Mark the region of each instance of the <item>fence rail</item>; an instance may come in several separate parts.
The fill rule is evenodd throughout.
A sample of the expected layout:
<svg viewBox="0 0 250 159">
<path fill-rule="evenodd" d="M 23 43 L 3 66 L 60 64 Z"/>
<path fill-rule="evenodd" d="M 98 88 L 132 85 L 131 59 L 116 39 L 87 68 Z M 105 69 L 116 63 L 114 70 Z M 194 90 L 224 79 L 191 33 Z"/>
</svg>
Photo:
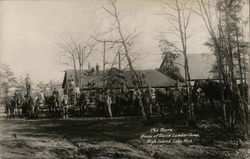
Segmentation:
<svg viewBox="0 0 250 159">
<path fill-rule="evenodd" d="M 103 90 L 103 87 L 94 87 L 92 88 L 85 88 L 81 89 L 84 91 L 93 90 Z M 151 86 L 151 88 L 175 88 L 178 86 Z M 126 87 L 129 89 L 133 89 L 137 88 L 142 89 L 149 88 L 146 86 L 142 87 Z M 198 80 L 207 80 L 205 79 L 192 79 L 188 81 L 193 82 L 194 82 Z M 209 80 L 219 81 L 219 79 L 217 78 L 210 78 Z M 114 88 L 110 88 L 116 90 L 116 89 L 120 89 L 123 87 L 112 87 Z M 183 83 L 185 82 L 179 82 L 183 84 L 181 86 L 185 88 L 186 87 L 188 87 L 184 84 Z M 240 82 L 238 81 L 242 78 L 236 78 L 237 81 Z M 191 83 L 191 88 L 193 84 L 194 83 Z"/>
</svg>

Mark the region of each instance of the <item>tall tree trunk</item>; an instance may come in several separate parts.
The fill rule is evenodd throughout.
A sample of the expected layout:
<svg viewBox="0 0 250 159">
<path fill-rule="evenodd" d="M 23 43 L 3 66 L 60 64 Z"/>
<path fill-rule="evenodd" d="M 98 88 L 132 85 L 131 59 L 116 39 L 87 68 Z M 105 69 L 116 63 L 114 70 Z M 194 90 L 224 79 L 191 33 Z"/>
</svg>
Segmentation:
<svg viewBox="0 0 250 159">
<path fill-rule="evenodd" d="M 237 46 L 238 60 L 239 71 L 240 77 L 240 81 L 241 87 L 240 89 L 241 95 L 242 98 L 244 93 L 243 80 L 243 74 L 242 67 L 241 54 L 239 40 L 239 36 L 238 29 L 236 29 L 236 38 Z"/>
<path fill-rule="evenodd" d="M 73 54 L 73 63 L 75 75 L 75 83 L 77 87 L 78 85 L 78 81 L 77 68 L 75 58 Z"/>
<path fill-rule="evenodd" d="M 182 19 L 180 14 L 181 12 L 179 5 L 179 4 L 178 0 L 175 0 L 176 4 L 178 21 L 179 29 L 181 40 L 182 48 L 184 57 L 185 77 L 186 75 L 185 80 L 187 87 L 188 98 L 189 116 L 189 120 L 192 121 L 194 120 L 193 105 L 191 103 L 191 91 L 190 76 L 188 63 L 187 50 L 187 45 L 186 41 L 187 41 L 185 24 L 186 23 L 182 24 Z"/>
<path fill-rule="evenodd" d="M 116 15 L 116 17 L 116 18 L 118 26 L 118 31 L 123 45 L 125 53 L 126 59 L 127 57 L 128 64 L 130 68 L 130 70 L 132 74 L 133 77 L 133 74 L 136 78 L 136 82 L 139 83 L 139 87 L 143 86 L 142 85 L 140 81 L 140 79 L 136 71 L 134 70 L 131 59 L 129 55 L 129 53 L 126 42 L 123 35 L 121 30 L 121 26 L 120 21 Z M 116 14 L 117 16 L 117 13 L 115 13 Z"/>
</svg>

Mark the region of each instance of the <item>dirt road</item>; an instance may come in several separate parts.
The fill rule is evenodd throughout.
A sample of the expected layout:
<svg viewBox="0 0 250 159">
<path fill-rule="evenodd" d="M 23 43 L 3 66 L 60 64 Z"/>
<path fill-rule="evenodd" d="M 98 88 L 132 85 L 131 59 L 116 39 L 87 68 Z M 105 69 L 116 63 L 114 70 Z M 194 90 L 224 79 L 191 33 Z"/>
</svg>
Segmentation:
<svg viewBox="0 0 250 159">
<path fill-rule="evenodd" d="M 140 139 L 141 134 L 147 134 L 151 128 L 171 127 L 165 123 L 163 124 L 157 121 L 148 124 L 141 119 L 131 119 L 127 118 L 119 119 L 106 119 L 102 120 L 98 118 L 84 119 L 52 120 L 44 120 L 6 119 L 3 113 L 1 111 L 0 118 L 0 158 L 33 158 L 75 158 L 98 159 L 121 158 L 125 159 L 129 158 L 133 159 L 140 158 L 146 159 L 155 158 L 162 159 L 166 158 L 177 159 L 184 159 L 199 158 L 206 159 L 210 158 L 223 159 L 229 158 L 234 159 L 246 159 L 250 158 L 249 140 L 239 148 L 234 147 L 236 142 L 229 144 L 229 141 L 222 141 L 214 139 L 212 143 L 207 142 L 208 140 L 203 143 L 196 143 L 187 145 L 183 144 L 147 144 Z M 192 130 L 184 130 L 188 132 Z"/>
</svg>

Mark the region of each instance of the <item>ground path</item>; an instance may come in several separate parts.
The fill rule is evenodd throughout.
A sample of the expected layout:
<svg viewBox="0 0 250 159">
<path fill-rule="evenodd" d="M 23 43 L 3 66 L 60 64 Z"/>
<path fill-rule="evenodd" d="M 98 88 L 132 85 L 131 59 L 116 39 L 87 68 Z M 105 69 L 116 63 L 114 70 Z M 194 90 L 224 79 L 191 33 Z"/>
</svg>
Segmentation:
<svg viewBox="0 0 250 159">
<path fill-rule="evenodd" d="M 187 146 L 179 144 L 154 145 L 142 143 L 139 138 L 141 134 L 145 133 L 153 127 L 165 127 L 166 125 L 155 123 L 147 124 L 141 119 L 128 118 L 120 119 L 108 119 L 102 120 L 97 118 L 81 119 L 55 120 L 47 120 L 49 119 L 37 120 L 11 119 L 6 119 L 2 109 L 0 109 L 0 158 L 8 158 L 12 159 L 19 158 L 33 158 L 77 158 L 96 159 L 121 158 L 125 159 L 129 158 L 134 159 L 139 158 L 143 159 L 158 158 L 184 159 L 199 158 L 205 159 L 212 158 L 220 159 L 224 158 L 239 159 L 246 159 L 250 158 L 249 140 L 241 149 L 233 149 L 224 145 L 223 142 L 210 145 L 198 145 L 196 144 Z"/>
</svg>

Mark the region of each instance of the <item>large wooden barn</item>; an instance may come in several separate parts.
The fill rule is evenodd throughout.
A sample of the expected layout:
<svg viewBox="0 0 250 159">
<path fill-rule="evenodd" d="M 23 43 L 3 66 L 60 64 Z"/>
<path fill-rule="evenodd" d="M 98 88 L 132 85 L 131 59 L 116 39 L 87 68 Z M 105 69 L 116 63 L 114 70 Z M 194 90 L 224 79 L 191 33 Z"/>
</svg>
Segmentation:
<svg viewBox="0 0 250 159">
<path fill-rule="evenodd" d="M 156 70 L 136 70 L 137 74 L 141 77 L 142 77 L 141 82 L 142 80 L 142 87 L 149 87 L 147 86 L 154 87 L 163 87 L 174 86 L 177 82 L 173 79 Z M 82 79 L 81 86 L 77 86 L 84 89 L 89 89 L 89 83 L 93 82 L 95 83 L 94 88 L 103 88 L 103 86 L 107 84 L 106 76 L 109 72 L 109 70 L 106 71 L 104 76 L 103 71 L 96 72 L 96 71 L 90 74 L 86 69 L 82 74 L 81 73 Z M 131 88 L 133 88 L 134 87 L 133 78 L 129 70 L 125 70 L 123 71 L 118 71 L 120 72 L 115 75 L 118 76 L 123 81 L 125 81 L 127 86 Z M 63 90 L 68 89 L 69 79 L 73 78 L 74 81 L 76 81 L 75 71 L 74 70 L 66 70 L 65 73 L 63 82 L 62 86 Z M 114 82 L 113 82 L 111 87 L 119 87 L 119 85 Z M 79 71 L 76 71 L 77 73 L 77 77 L 79 77 Z M 108 77 L 110 78 L 116 78 L 114 77 Z M 112 79 L 111 80 L 108 81 L 112 81 Z"/>
</svg>

